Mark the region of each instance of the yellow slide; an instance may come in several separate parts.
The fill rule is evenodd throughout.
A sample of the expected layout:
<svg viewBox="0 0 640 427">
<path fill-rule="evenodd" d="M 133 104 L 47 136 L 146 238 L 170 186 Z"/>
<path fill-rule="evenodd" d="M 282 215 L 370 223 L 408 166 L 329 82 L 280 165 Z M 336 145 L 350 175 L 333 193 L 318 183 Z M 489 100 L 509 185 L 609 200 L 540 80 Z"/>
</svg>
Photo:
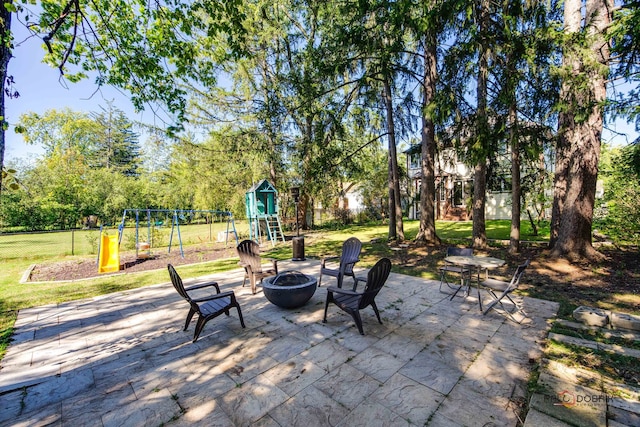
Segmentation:
<svg viewBox="0 0 640 427">
<path fill-rule="evenodd" d="M 104 233 L 101 234 L 100 250 L 98 264 L 98 272 L 101 273 L 119 271 L 120 267 L 119 249 L 118 234 L 110 236 Z"/>
</svg>

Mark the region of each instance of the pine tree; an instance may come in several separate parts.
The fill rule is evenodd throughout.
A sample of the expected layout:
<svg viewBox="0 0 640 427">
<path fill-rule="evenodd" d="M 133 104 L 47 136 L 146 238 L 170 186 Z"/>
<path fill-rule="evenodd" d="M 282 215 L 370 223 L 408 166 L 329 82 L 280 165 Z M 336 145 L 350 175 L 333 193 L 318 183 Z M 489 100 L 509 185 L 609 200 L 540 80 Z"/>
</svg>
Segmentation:
<svg viewBox="0 0 640 427">
<path fill-rule="evenodd" d="M 556 154 L 556 166 L 554 182 L 554 200 L 552 217 L 550 245 L 554 256 L 597 259 L 602 256 L 592 247 L 592 225 L 600 149 L 610 52 L 604 33 L 610 23 L 613 4 L 612 0 L 586 0 L 586 17 L 582 17 L 583 4 L 582 0 L 567 0 L 564 4 L 565 27 L 564 76 L 560 97 L 561 107 Z"/>
<path fill-rule="evenodd" d="M 96 122 L 95 137 L 92 155 L 92 165 L 114 170 L 126 176 L 135 176 L 139 175 L 140 156 L 139 135 L 133 131 L 134 125 L 123 112 L 109 103 L 107 108 L 102 107 L 102 113 L 92 113 L 92 119 Z"/>
</svg>

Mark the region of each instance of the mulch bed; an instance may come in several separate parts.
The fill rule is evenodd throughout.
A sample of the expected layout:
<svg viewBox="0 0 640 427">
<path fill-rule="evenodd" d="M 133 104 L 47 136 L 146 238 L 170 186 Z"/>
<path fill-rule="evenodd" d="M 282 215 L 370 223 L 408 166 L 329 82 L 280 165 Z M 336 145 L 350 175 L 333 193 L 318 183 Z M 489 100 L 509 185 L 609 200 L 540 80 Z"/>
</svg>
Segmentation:
<svg viewBox="0 0 640 427">
<path fill-rule="evenodd" d="M 198 263 L 237 256 L 234 244 L 228 247 L 219 247 L 203 246 L 194 248 L 190 247 L 184 250 L 184 258 L 178 248 L 172 248 L 170 253 L 167 249 L 152 250 L 152 256 L 147 258 L 136 258 L 135 253 L 124 253 L 120 255 L 121 270 L 114 273 L 98 273 L 97 258 L 68 261 L 46 264 L 37 264 L 31 272 L 29 282 L 75 280 L 127 272 L 138 272 L 165 268 L 169 262 L 175 266 Z"/>
</svg>

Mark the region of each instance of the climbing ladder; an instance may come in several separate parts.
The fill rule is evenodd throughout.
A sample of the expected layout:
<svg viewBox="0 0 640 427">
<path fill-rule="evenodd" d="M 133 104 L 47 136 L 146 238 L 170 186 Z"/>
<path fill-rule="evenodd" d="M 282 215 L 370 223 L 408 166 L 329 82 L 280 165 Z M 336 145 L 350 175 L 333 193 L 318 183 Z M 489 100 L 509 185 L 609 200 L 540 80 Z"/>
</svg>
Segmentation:
<svg viewBox="0 0 640 427">
<path fill-rule="evenodd" d="M 270 216 L 266 216 L 265 219 L 267 225 L 267 229 L 269 238 L 274 246 L 275 242 L 280 239 L 284 242 L 285 241 L 285 237 L 283 233 L 281 223 L 278 215 L 272 215 Z"/>
<path fill-rule="evenodd" d="M 263 234 L 268 237 L 274 247 L 278 240 L 285 242 L 285 237 L 283 233 L 280 219 L 278 215 L 261 215 L 256 217 L 250 218 L 250 225 L 249 229 L 250 233 L 250 239 L 262 244 L 261 239 Z M 261 229 L 261 221 L 264 221 L 265 227 L 264 234 Z"/>
</svg>

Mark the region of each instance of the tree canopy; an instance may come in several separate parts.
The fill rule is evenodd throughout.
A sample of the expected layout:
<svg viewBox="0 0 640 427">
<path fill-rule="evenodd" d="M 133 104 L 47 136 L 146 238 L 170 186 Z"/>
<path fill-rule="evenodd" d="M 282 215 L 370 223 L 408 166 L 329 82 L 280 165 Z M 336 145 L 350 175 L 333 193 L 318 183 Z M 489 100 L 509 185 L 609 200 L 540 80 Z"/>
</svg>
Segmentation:
<svg viewBox="0 0 640 427">
<path fill-rule="evenodd" d="M 241 204 L 237 191 L 266 176 L 281 190 L 297 185 L 302 189 L 300 210 L 307 211 L 317 202 L 333 206 L 346 188 L 358 184 L 367 189 L 386 165 L 391 238 L 402 238 L 403 178 L 395 148 L 418 139 L 422 147 L 421 242 L 438 243 L 434 222 L 435 164 L 439 154 L 453 148 L 475 171 L 472 204 L 475 247 L 485 246 L 484 217 L 487 189 L 508 173 L 512 192 L 512 251 L 518 251 L 520 205 L 536 199 L 524 169 L 539 171 L 541 159 L 555 158 L 554 210 L 551 243 L 558 256 L 590 256 L 595 187 L 604 112 L 637 120 L 637 2 L 624 2 L 615 10 L 611 1 L 505 2 L 442 0 L 429 4 L 410 1 L 359 1 L 270 0 L 211 2 L 206 0 L 149 2 L 142 0 L 91 1 L 79 0 L 24 1 L 0 4 L 3 44 L 0 73 L 6 82 L 6 66 L 12 54 L 11 17 L 43 40 L 44 60 L 70 81 L 96 75 L 96 85 L 113 85 L 128 90 L 137 109 L 152 107 L 166 112 L 171 120 L 163 130 L 153 129 L 155 148 L 169 154 L 166 162 L 146 163 L 131 122 L 112 106 L 92 115 L 65 112 L 31 113 L 20 121 L 27 141 L 43 144 L 52 171 L 63 176 L 62 165 L 85 179 L 96 174 L 112 174 L 146 183 L 144 203 L 208 209 Z M 59 189 L 60 210 L 83 210 L 81 202 Z M 607 98 L 606 91 L 621 80 L 632 88 L 619 96 Z M 511 169 L 500 163 L 509 152 Z M 162 185 L 173 191 L 156 191 Z"/>
</svg>

